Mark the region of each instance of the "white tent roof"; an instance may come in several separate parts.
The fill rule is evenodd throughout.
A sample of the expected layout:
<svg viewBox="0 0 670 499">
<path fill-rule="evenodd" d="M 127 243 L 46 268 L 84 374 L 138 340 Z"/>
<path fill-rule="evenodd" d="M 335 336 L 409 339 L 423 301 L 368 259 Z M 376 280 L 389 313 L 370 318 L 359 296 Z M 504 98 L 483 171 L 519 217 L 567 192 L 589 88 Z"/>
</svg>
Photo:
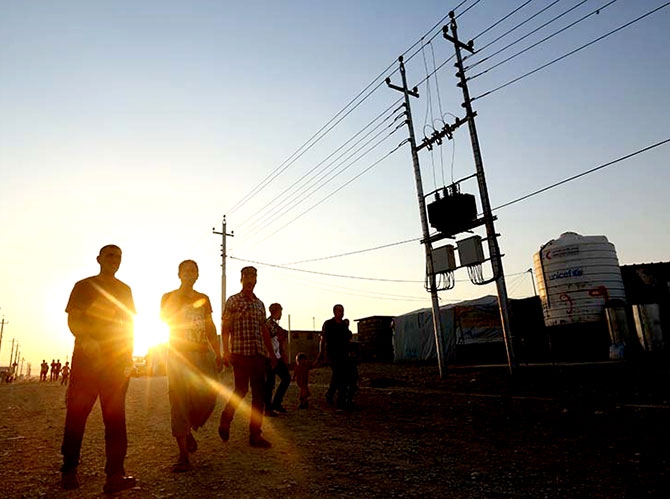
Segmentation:
<svg viewBox="0 0 670 499">
<path fill-rule="evenodd" d="M 448 360 L 453 355 L 456 343 L 479 343 L 502 340 L 502 334 L 499 320 L 497 296 L 487 295 L 477 299 L 464 301 L 440 307 L 440 320 L 442 332 L 443 350 Z M 437 357 L 431 308 L 424 308 L 395 317 L 394 322 L 394 360 L 426 360 Z"/>
</svg>

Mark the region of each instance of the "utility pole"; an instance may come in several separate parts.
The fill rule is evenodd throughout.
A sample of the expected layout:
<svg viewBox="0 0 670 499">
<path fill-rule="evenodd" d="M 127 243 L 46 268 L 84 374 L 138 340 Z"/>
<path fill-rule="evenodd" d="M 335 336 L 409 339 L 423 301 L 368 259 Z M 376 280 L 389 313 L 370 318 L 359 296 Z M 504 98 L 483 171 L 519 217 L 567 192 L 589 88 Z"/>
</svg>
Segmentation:
<svg viewBox="0 0 670 499">
<path fill-rule="evenodd" d="M 4 326 L 9 323 L 7 321 L 6 323 L 4 316 L 3 317 L 0 322 L 0 352 L 1 350 L 2 340 L 4 332 Z"/>
<path fill-rule="evenodd" d="M 402 87 L 391 84 L 390 78 L 385 79 L 387 84 L 390 88 L 403 93 L 407 119 L 406 123 L 409 130 L 409 137 L 418 201 L 419 205 L 424 247 L 426 256 L 426 266 L 431 297 L 433 325 L 440 378 L 446 377 L 446 360 L 443 350 L 442 331 L 440 318 L 439 303 L 432 253 L 432 249 L 426 212 L 425 198 L 423 190 L 417 147 L 413 124 L 409 96 L 419 97 L 416 87 L 409 91 L 403 57 L 399 56 L 400 71 L 402 79 Z"/>
<path fill-rule="evenodd" d="M 451 19 L 449 28 L 445 25 L 443 29 L 443 37 L 454 44 L 457 61 L 456 66 L 458 70 L 456 75 L 460 80 L 458 86 L 462 89 L 464 100 L 463 106 L 467 114 L 467 119 L 476 169 L 476 173 L 479 189 L 490 257 L 493 271 L 493 277 L 496 282 L 503 335 L 507 353 L 508 366 L 511 373 L 515 364 L 509 317 L 508 299 L 500 252 L 494 225 L 494 218 L 492 214 L 485 177 L 481 151 L 474 119 L 476 115 L 472 108 L 461 52 L 461 49 L 474 53 L 472 40 L 467 45 L 458 40 L 456 20 L 453 10 L 449 15 Z M 447 34 L 450 28 L 452 35 Z"/>
<path fill-rule="evenodd" d="M 530 267 L 527 272 L 530 274 L 532 286 L 533 286 L 534 296 L 538 296 L 537 290 L 536 288 L 534 276 L 532 267 L 531 269 Z"/>
<path fill-rule="evenodd" d="M 14 349 L 15 339 L 12 339 L 12 344 L 10 352 L 9 363 L 10 367 L 11 365 L 13 360 L 14 354 Z"/>
<path fill-rule="evenodd" d="M 11 362 L 12 365 L 16 364 L 19 357 L 19 349 L 20 345 L 17 341 L 16 345 L 16 349 L 14 353 L 14 356 Z"/>
<path fill-rule="evenodd" d="M 232 231 L 229 235 L 226 230 L 226 217 L 224 214 L 222 221 L 222 232 L 217 232 L 214 228 L 212 229 L 213 233 L 222 236 L 221 253 L 222 261 L 221 268 L 222 266 L 221 287 L 221 316 L 223 319 L 223 313 L 225 309 L 226 299 L 226 256 L 227 258 L 226 243 L 227 237 L 234 237 L 234 233 Z"/>
</svg>

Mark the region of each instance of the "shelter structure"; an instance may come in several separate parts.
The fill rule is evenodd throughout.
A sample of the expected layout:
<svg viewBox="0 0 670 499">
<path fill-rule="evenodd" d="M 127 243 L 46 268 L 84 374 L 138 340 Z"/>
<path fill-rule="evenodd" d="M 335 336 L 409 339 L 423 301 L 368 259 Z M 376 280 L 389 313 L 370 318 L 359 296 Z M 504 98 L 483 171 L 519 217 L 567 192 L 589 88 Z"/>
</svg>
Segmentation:
<svg viewBox="0 0 670 499">
<path fill-rule="evenodd" d="M 497 296 L 487 295 L 480 298 L 447 305 L 440 307 L 440 312 L 444 343 L 442 347 L 449 361 L 505 361 L 506 355 Z M 536 297 L 519 300 L 510 300 L 511 318 L 514 347 L 519 361 L 548 359 L 551 355 L 549 340 L 543 320 L 540 300 Z M 393 339 L 394 361 L 423 361 L 437 358 L 433 330 L 431 308 L 424 308 L 395 317 Z"/>
<path fill-rule="evenodd" d="M 461 302 L 440 307 L 440 316 L 443 332 L 444 343 L 442 347 L 448 360 L 454 359 L 456 344 L 479 344 L 495 342 L 503 342 L 499 311 L 496 296 L 488 295 L 478 299 Z M 419 360 L 427 360 L 436 358 L 436 350 L 432 319 L 432 313 L 430 308 L 424 308 L 395 317 L 394 322 L 394 359 L 398 361 Z"/>
</svg>

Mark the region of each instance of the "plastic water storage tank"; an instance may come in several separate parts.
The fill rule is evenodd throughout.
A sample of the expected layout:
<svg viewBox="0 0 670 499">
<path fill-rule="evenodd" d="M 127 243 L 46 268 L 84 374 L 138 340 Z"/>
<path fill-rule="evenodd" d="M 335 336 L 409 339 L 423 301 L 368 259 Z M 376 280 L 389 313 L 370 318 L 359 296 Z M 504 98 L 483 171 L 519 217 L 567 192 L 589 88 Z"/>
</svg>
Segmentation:
<svg viewBox="0 0 670 499">
<path fill-rule="evenodd" d="M 605 303 L 611 299 L 625 300 L 625 292 L 619 264 L 614 245 L 604 236 L 583 236 L 573 232 L 566 232 L 557 239 L 549 241 L 534 256 L 534 268 L 546 326 L 555 326 L 571 324 L 579 324 L 604 321 Z"/>
</svg>

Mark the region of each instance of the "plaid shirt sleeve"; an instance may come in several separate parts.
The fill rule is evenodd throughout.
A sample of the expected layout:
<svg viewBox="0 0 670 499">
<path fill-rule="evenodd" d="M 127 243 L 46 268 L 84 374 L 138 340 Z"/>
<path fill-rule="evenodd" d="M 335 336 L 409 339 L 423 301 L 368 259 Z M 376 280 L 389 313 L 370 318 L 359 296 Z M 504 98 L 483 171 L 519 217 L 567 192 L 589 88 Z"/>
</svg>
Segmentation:
<svg viewBox="0 0 670 499">
<path fill-rule="evenodd" d="M 230 345 L 231 353 L 248 356 L 259 355 L 265 355 L 265 347 L 262 338 L 261 328 L 265 321 L 265 307 L 261 300 L 254 296 L 250 299 L 246 298 L 239 293 L 230 297 L 226 304 L 224 315 L 224 319 L 230 323 L 231 333 Z"/>
</svg>

